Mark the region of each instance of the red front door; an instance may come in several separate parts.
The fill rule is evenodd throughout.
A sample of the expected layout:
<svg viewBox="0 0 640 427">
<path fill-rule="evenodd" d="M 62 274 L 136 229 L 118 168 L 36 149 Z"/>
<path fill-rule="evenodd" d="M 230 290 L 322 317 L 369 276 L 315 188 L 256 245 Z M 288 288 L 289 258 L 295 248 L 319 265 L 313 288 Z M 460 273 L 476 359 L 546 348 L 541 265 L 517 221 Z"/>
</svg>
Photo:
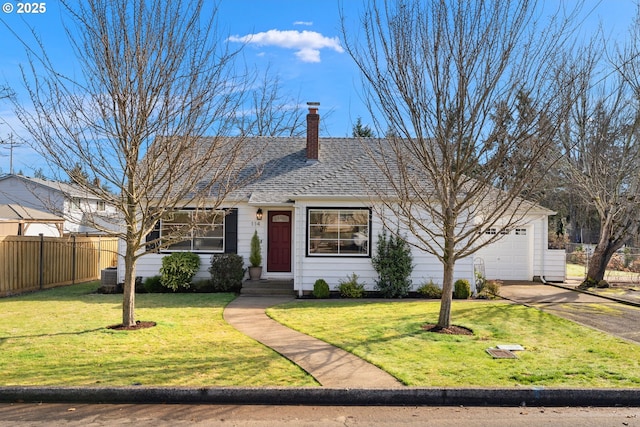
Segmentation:
<svg viewBox="0 0 640 427">
<path fill-rule="evenodd" d="M 268 211 L 268 244 L 267 271 L 272 272 L 291 272 L 291 212 L 287 211 Z"/>
</svg>

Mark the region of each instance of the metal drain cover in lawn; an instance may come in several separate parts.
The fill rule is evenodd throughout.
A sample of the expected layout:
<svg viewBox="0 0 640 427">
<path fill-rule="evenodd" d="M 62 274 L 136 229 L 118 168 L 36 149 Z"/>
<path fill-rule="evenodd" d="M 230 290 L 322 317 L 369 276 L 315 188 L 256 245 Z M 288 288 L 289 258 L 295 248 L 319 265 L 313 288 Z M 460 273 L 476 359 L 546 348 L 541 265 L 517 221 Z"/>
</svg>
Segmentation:
<svg viewBox="0 0 640 427">
<path fill-rule="evenodd" d="M 485 350 L 487 351 L 487 353 L 491 355 L 494 359 L 514 359 L 518 357 L 512 352 L 513 351 L 503 349 L 493 348 L 489 348 Z"/>
</svg>

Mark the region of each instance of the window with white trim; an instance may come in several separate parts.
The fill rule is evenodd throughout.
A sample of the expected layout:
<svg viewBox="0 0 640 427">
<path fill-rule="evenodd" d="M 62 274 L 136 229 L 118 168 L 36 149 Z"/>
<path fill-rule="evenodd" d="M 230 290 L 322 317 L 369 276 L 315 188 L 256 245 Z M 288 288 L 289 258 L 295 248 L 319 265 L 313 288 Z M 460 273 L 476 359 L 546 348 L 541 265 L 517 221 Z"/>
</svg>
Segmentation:
<svg viewBox="0 0 640 427">
<path fill-rule="evenodd" d="M 371 211 L 367 208 L 308 208 L 307 215 L 307 256 L 370 256 L 370 235 Z"/>
<path fill-rule="evenodd" d="M 527 229 L 525 228 L 516 228 L 515 230 L 515 234 L 518 235 L 527 235 Z"/>
<path fill-rule="evenodd" d="M 220 253 L 224 252 L 224 221 L 225 215 L 224 211 L 214 210 L 181 210 L 172 213 L 165 219 L 161 220 L 160 233 L 160 237 L 164 240 L 176 240 L 176 242 L 170 245 L 165 249 L 168 251 L 181 251 L 215 253 Z"/>
</svg>

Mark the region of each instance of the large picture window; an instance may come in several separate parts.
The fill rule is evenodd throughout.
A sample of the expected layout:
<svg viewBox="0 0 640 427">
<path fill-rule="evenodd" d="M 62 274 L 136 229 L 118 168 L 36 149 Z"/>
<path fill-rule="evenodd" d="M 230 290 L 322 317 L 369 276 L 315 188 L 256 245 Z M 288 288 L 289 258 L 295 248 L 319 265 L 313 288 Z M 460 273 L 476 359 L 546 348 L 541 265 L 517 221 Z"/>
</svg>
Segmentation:
<svg viewBox="0 0 640 427">
<path fill-rule="evenodd" d="M 308 223 L 307 238 L 307 256 L 370 256 L 370 222 L 371 214 L 370 210 L 365 208 L 341 209 L 319 208 L 309 208 L 307 212 Z"/>
<path fill-rule="evenodd" d="M 181 210 L 173 213 L 161 222 L 160 235 L 163 240 L 175 242 L 169 245 L 165 250 L 172 251 L 206 252 L 213 253 L 220 253 L 224 252 L 224 221 L 225 215 L 224 211 L 212 210 L 205 211 L 199 210 Z"/>
</svg>

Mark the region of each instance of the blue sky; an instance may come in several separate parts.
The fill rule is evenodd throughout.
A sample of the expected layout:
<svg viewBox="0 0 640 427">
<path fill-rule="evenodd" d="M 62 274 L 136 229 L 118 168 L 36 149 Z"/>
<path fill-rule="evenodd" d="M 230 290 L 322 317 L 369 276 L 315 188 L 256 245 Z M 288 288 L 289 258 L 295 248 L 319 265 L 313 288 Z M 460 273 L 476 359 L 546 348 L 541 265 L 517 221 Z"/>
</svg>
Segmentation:
<svg viewBox="0 0 640 427">
<path fill-rule="evenodd" d="M 359 96 L 360 78 L 357 70 L 340 43 L 340 16 L 339 7 L 343 8 L 349 30 L 354 32 L 358 30 L 358 12 L 362 4 L 362 0 L 221 0 L 219 15 L 222 33 L 230 36 L 232 41 L 249 41 L 244 52 L 245 63 L 261 68 L 270 65 L 272 71 L 277 72 L 286 91 L 303 102 L 316 101 L 321 103 L 320 114 L 332 111 L 323 121 L 322 136 L 348 136 L 357 117 L 361 116 L 365 124 L 370 122 Z M 24 49 L 11 31 L 33 44 L 29 26 L 41 37 L 50 55 L 66 73 L 73 73 L 74 58 L 62 26 L 62 15 L 57 1 L 45 1 L 46 11 L 40 14 L 18 14 L 16 0 L 2 0 L 3 8 L 0 14 L 0 70 L 0 83 L 8 85 L 21 96 L 23 87 L 18 64 L 27 64 Z M 585 10 L 593 10 L 580 29 L 586 34 L 595 31 L 600 22 L 607 34 L 616 39 L 624 38 L 635 13 L 635 2 L 631 0 L 587 0 Z M 14 171 L 22 170 L 27 175 L 40 168 L 47 172 L 46 163 L 25 146 L 14 149 Z M 21 133 L 20 125 L 13 115 L 11 103 L 0 99 L 0 140 L 7 140 L 11 133 Z M 0 174 L 9 172 L 9 150 L 0 146 Z M 7 3 L 14 7 L 9 14 L 5 9 Z M 547 0 L 553 5 L 559 0 Z"/>
</svg>

